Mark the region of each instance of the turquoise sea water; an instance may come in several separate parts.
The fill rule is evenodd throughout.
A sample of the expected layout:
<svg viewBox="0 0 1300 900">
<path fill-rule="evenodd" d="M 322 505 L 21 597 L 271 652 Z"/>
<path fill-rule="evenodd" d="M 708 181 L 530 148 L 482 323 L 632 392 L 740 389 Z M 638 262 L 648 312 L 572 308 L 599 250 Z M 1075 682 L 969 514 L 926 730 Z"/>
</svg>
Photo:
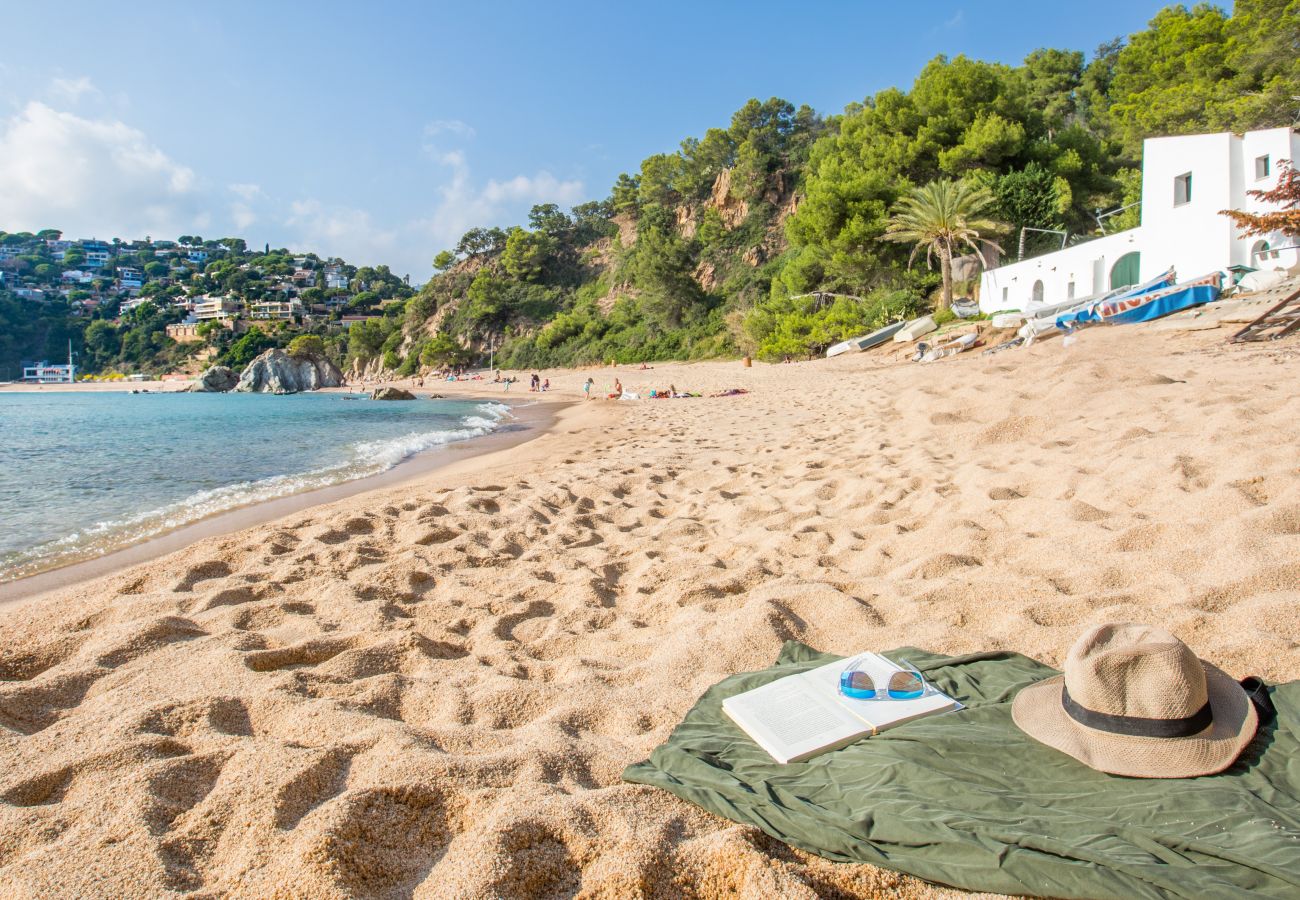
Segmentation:
<svg viewBox="0 0 1300 900">
<path fill-rule="evenodd" d="M 487 434 L 501 425 L 509 409 L 497 403 L 460 400 L 378 402 L 354 395 L 333 394 L 263 395 L 252 394 L 0 393 L 0 582 L 100 554 L 228 509 L 376 474 L 421 451 Z"/>
</svg>

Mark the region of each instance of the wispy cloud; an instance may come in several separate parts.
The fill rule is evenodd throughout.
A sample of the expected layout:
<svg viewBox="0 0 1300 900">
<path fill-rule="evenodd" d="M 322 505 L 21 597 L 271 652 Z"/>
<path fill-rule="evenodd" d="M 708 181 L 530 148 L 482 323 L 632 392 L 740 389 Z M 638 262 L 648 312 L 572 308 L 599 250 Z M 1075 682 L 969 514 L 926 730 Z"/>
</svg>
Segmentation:
<svg viewBox="0 0 1300 900">
<path fill-rule="evenodd" d="M 436 120 L 423 127 L 423 150 L 434 162 L 448 170 L 448 177 L 437 190 L 437 197 L 430 212 L 407 229 L 412 239 L 432 243 L 432 248 L 425 247 L 425 256 L 431 257 L 437 250 L 453 246 L 469 228 L 504 224 L 510 217 L 522 221 L 523 208 L 537 203 L 552 202 L 562 205 L 572 205 L 584 199 L 584 185 L 580 179 L 563 180 L 544 170 L 531 174 L 518 174 L 504 179 L 490 178 L 483 183 L 475 179 L 465 144 L 473 139 L 476 133 L 473 127 L 459 120 Z"/>
<path fill-rule="evenodd" d="M 94 96 L 101 95 L 100 91 L 87 76 L 74 78 L 57 77 L 53 79 L 49 90 L 53 98 L 76 103 L 86 96 Z"/>
<path fill-rule="evenodd" d="M 467 155 L 461 151 L 449 151 L 436 156 L 439 162 L 450 169 L 450 177 L 438 190 L 438 198 L 430 215 L 418 222 L 418 231 L 436 243 L 435 250 L 451 246 L 470 228 L 500 224 L 503 217 L 525 205 L 548 202 L 571 206 L 584 198 L 584 186 L 580 180 L 562 180 L 544 170 L 531 175 L 520 174 L 503 180 L 490 179 L 480 184 L 474 181 Z"/>
<path fill-rule="evenodd" d="M 260 185 L 253 183 L 233 183 L 228 185 L 228 189 L 245 201 L 250 202 L 263 195 L 262 189 Z"/>
<path fill-rule="evenodd" d="M 470 125 L 460 120 L 454 119 L 441 119 L 428 122 L 424 128 L 425 137 L 433 137 L 444 134 L 451 134 L 464 139 L 473 139 L 476 135 L 476 130 Z"/>
<path fill-rule="evenodd" d="M 964 20 L 964 10 L 958 9 L 952 16 L 945 20 L 943 24 L 945 29 L 954 29 L 960 26 Z"/>
<path fill-rule="evenodd" d="M 340 256 L 356 263 L 394 263 L 393 256 L 397 249 L 398 231 L 377 225 L 367 211 L 345 206 L 332 206 L 315 199 L 293 201 L 283 223 L 295 236 L 296 246 L 316 252 L 323 256 Z"/>
<path fill-rule="evenodd" d="M 244 231 L 258 221 L 259 216 L 253 207 L 254 203 L 262 199 L 264 195 L 260 186 L 252 183 L 236 183 L 228 185 L 228 190 L 240 199 L 230 204 L 229 209 L 231 220 L 238 230 Z"/>
</svg>

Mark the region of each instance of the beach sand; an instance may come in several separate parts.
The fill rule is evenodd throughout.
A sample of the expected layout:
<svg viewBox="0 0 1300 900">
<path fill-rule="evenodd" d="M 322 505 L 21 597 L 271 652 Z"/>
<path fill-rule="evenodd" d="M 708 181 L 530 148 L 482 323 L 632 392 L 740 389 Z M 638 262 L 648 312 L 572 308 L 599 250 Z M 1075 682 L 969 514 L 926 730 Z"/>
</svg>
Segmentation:
<svg viewBox="0 0 1300 900">
<path fill-rule="evenodd" d="M 420 480 L 309 509 L 8 608 L 0 618 L 0 894 L 9 897 L 452 897 L 585 896 L 802 897 L 953 896 L 958 893 L 868 866 L 833 864 L 783 846 L 653 789 L 620 783 L 622 768 L 649 755 L 706 688 L 729 674 L 770 665 L 786 638 L 842 653 L 910 644 L 950 653 L 1010 647 L 1056 664 L 1085 625 L 1115 619 L 1161 624 L 1229 673 L 1290 680 L 1300 669 L 1300 341 L 1229 347 L 1224 330 L 1173 334 L 1137 326 L 1084 331 L 1071 348 L 1056 340 L 986 358 L 973 353 L 929 365 L 903 363 L 896 352 L 746 369 L 736 362 L 549 373 L 556 397 L 574 399 L 589 374 L 603 391 L 617 374 L 630 390 L 749 388 L 734 398 L 571 404 L 540 438 L 433 472 Z M 423 391 L 484 393 L 484 383 L 427 384 Z"/>
<path fill-rule="evenodd" d="M 177 392 L 185 390 L 191 382 L 185 379 L 151 380 L 135 382 L 125 381 L 115 381 L 97 382 L 81 381 L 74 384 L 41 384 L 17 382 L 8 382 L 0 383 L 0 392 L 32 393 L 37 392 L 70 392 L 83 393 L 148 391 L 156 393 Z"/>
</svg>

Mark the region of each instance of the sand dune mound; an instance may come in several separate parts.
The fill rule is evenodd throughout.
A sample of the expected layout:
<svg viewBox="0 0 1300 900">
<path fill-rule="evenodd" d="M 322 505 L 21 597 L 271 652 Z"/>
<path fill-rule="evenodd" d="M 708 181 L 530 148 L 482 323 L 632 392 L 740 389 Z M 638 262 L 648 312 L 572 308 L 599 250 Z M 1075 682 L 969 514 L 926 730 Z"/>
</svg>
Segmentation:
<svg viewBox="0 0 1300 900">
<path fill-rule="evenodd" d="M 623 767 L 648 755 L 707 687 L 730 673 L 767 666 L 787 638 L 839 652 L 913 644 L 953 653 L 1009 647 L 1057 662 L 1081 627 L 1110 619 L 1135 619 L 1168 627 L 1229 672 L 1289 678 L 1300 668 L 1300 480 L 1294 362 L 1259 349 L 1205 350 L 1215 335 L 1158 335 L 1138 328 L 1086 331 L 1072 349 L 1049 341 L 1023 352 L 926 366 L 886 365 L 869 356 L 747 370 L 732 362 L 620 372 L 629 389 L 748 387 L 734 398 L 576 405 L 550 434 L 511 450 L 223 538 L 6 611 L 0 627 L 0 895 L 20 897 L 507 897 L 522 896 L 867 897 L 953 894 L 873 867 L 836 865 L 790 849 L 651 789 L 619 782 Z M 578 394 L 584 373 L 547 373 L 559 393 Z"/>
</svg>

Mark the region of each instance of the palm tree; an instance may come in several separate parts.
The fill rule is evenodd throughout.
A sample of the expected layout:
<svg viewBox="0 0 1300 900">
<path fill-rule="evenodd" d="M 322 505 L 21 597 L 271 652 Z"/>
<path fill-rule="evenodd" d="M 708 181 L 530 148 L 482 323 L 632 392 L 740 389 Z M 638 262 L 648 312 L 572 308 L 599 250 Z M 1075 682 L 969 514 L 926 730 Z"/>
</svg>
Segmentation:
<svg viewBox="0 0 1300 900">
<path fill-rule="evenodd" d="M 940 259 L 943 285 L 942 294 L 938 308 L 944 310 L 950 307 L 952 300 L 952 259 L 956 250 L 965 245 L 979 253 L 979 242 L 991 243 L 983 236 L 1003 230 L 1003 225 L 983 217 L 995 200 L 987 189 L 964 182 L 944 179 L 915 188 L 897 204 L 886 229 L 885 240 L 914 244 L 909 263 L 909 267 L 922 248 L 926 250 L 927 265 L 931 265 L 936 254 Z"/>
</svg>

